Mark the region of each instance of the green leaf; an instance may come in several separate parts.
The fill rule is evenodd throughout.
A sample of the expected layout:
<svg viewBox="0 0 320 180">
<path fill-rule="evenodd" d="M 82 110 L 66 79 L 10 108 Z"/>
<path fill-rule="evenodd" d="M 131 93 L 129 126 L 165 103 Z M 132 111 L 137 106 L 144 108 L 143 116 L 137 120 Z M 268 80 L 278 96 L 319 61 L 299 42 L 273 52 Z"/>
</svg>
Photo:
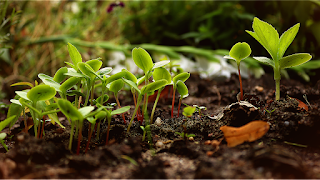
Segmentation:
<svg viewBox="0 0 320 180">
<path fill-rule="evenodd" d="M 13 100 L 17 101 L 15 103 L 11 103 L 8 110 L 7 117 L 10 117 L 16 115 L 14 119 L 11 122 L 9 126 L 11 128 L 13 126 L 20 116 L 21 112 L 22 112 L 23 108 L 21 104 L 18 100 L 14 99 L 9 100 L 12 102 L 12 100 Z"/>
<path fill-rule="evenodd" d="M 73 121 L 78 120 L 83 120 L 83 116 L 82 115 L 78 110 L 77 108 L 72 105 L 72 103 L 67 100 L 63 99 L 59 99 L 57 102 L 59 107 L 61 111 L 65 116 L 69 118 Z"/>
<path fill-rule="evenodd" d="M 73 68 L 76 70 L 78 70 L 78 63 L 81 62 L 82 62 L 82 58 L 80 53 L 79 52 L 76 48 L 76 47 L 69 43 L 68 43 L 67 47 L 68 47 L 69 54 L 74 66 Z"/>
<path fill-rule="evenodd" d="M 167 80 L 168 83 L 171 83 L 171 76 L 170 72 L 166 69 L 162 67 L 160 67 L 155 69 L 154 68 L 153 75 L 153 79 L 156 81 L 163 79 Z"/>
<path fill-rule="evenodd" d="M 55 88 L 56 91 L 60 91 L 60 84 L 57 82 L 53 80 L 53 78 L 47 75 L 41 73 L 37 75 L 39 76 L 38 77 L 43 81 L 43 83 L 52 87 Z"/>
<path fill-rule="evenodd" d="M 33 102 L 48 100 L 52 98 L 56 95 L 56 90 L 52 87 L 48 85 L 38 85 L 33 88 L 27 93 L 27 97 Z"/>
<path fill-rule="evenodd" d="M 94 111 L 94 106 L 85 106 L 87 107 L 83 107 L 77 110 L 83 115 L 81 116 L 85 116 L 88 115 L 93 109 Z"/>
<path fill-rule="evenodd" d="M 80 73 L 76 72 L 76 70 L 72 68 L 68 68 L 68 72 L 63 74 L 66 75 L 74 77 L 88 77 Z"/>
<path fill-rule="evenodd" d="M 96 119 L 102 120 L 107 116 L 107 112 L 105 111 L 102 111 L 98 112 L 95 116 Z"/>
<path fill-rule="evenodd" d="M 274 61 L 266 57 L 252 57 L 262 63 L 272 66 L 274 69 L 275 65 Z"/>
<path fill-rule="evenodd" d="M 78 62 L 78 67 L 83 74 L 89 77 L 91 78 L 89 79 L 94 79 L 96 75 L 98 77 L 99 77 L 95 72 L 93 68 L 89 65 L 85 63 L 81 62 L 79 64 Z"/>
<path fill-rule="evenodd" d="M 64 62 L 71 67 L 73 69 L 77 71 L 79 69 L 73 64 L 68 62 Z"/>
<path fill-rule="evenodd" d="M 285 57 L 281 59 L 280 60 L 279 65 L 280 63 L 280 69 L 288 68 L 292 67 L 297 66 L 306 62 L 310 60 L 313 57 L 310 54 L 306 53 L 295 53 L 297 54 L 293 54 Z"/>
<path fill-rule="evenodd" d="M 104 76 L 112 72 L 112 68 L 110 67 L 107 67 L 103 68 L 97 71 L 97 74 Z"/>
<path fill-rule="evenodd" d="M 123 81 L 131 87 L 135 89 L 139 94 L 141 94 L 140 90 L 137 85 L 137 84 L 130 80 L 126 79 L 123 78 Z"/>
<path fill-rule="evenodd" d="M 62 68 L 58 69 L 53 78 L 54 81 L 58 83 L 61 83 L 66 77 L 65 73 L 68 73 L 68 68 L 66 67 L 60 67 Z"/>
<path fill-rule="evenodd" d="M 190 106 L 188 106 L 183 109 L 183 113 L 182 114 L 187 117 L 191 117 L 194 112 L 195 112 L 196 108 L 197 107 Z"/>
<path fill-rule="evenodd" d="M 20 96 L 20 97 L 29 101 L 31 100 L 27 97 L 27 92 L 25 91 L 15 91 L 16 94 Z"/>
<path fill-rule="evenodd" d="M 6 138 L 7 134 L 5 133 L 0 133 L 0 141 L 4 140 Z"/>
<path fill-rule="evenodd" d="M 70 89 L 75 85 L 78 83 L 79 79 L 78 77 L 72 77 L 68 78 L 65 82 L 61 84 L 60 89 L 62 92 L 65 92 Z"/>
<path fill-rule="evenodd" d="M 102 104 L 108 101 L 109 97 L 107 94 L 104 94 L 103 103 Z M 101 96 L 97 98 L 96 101 L 96 102 L 100 103 L 101 101 Z"/>
<path fill-rule="evenodd" d="M 123 88 L 124 84 L 124 83 L 122 79 L 118 79 L 112 82 L 111 83 L 109 89 L 111 91 L 115 93 L 117 93 Z"/>
<path fill-rule="evenodd" d="M 126 106 L 121 108 L 120 108 L 112 111 L 111 114 L 112 115 L 121 114 L 129 110 L 130 108 L 130 106 Z"/>
<path fill-rule="evenodd" d="M 266 22 L 263 21 L 255 17 L 253 21 L 253 25 L 252 25 L 254 32 L 249 31 L 245 31 L 247 32 L 257 40 L 269 53 L 272 57 L 274 59 L 275 59 L 277 58 L 277 54 L 279 42 L 279 35 L 275 28 Z"/>
<path fill-rule="evenodd" d="M 280 40 L 278 52 L 278 54 L 277 58 L 280 59 L 282 58 L 285 52 L 294 39 L 299 30 L 300 24 L 301 23 L 298 23 L 286 31 L 281 35 Z"/>
<path fill-rule="evenodd" d="M 190 77 L 190 73 L 186 72 L 182 72 L 184 73 L 181 73 L 177 75 L 174 77 L 173 78 L 173 83 L 176 84 L 178 80 L 180 80 L 184 82 Z"/>
<path fill-rule="evenodd" d="M 121 71 L 113 75 L 111 75 L 111 76 L 107 78 L 106 83 L 107 84 L 108 84 L 113 81 L 121 78 L 125 76 L 126 72 L 122 71 Z"/>
<path fill-rule="evenodd" d="M 141 48 L 134 48 L 132 51 L 132 57 L 135 63 L 139 68 L 143 70 L 145 74 L 152 69 L 153 65 L 153 62 L 151 57 L 147 51 Z"/>
<path fill-rule="evenodd" d="M 24 85 L 28 86 L 32 88 L 35 86 L 31 83 L 29 82 L 19 82 L 17 83 L 11 84 L 10 86 Z"/>
<path fill-rule="evenodd" d="M 164 60 L 162 61 L 161 61 L 154 63 L 153 69 L 154 69 L 165 66 L 166 65 L 170 63 L 170 60 Z"/>
<path fill-rule="evenodd" d="M 251 53 L 251 49 L 249 45 L 245 42 L 239 42 L 235 44 L 231 49 L 229 53 L 229 55 L 235 59 L 236 59 L 237 63 L 240 63 L 240 61 L 248 57 Z"/>
<path fill-rule="evenodd" d="M 137 78 L 129 71 L 125 69 L 123 69 L 121 70 L 125 72 L 124 78 L 132 81 L 135 83 L 137 82 Z"/>
<path fill-rule="evenodd" d="M 88 64 L 88 65 L 92 68 L 94 72 L 96 72 L 100 69 L 102 65 L 102 61 L 98 59 L 92 59 L 94 60 L 90 60 L 84 63 Z"/>
<path fill-rule="evenodd" d="M 0 131 L 2 131 L 9 123 L 15 119 L 16 115 L 14 115 L 0 122 Z"/>
<path fill-rule="evenodd" d="M 184 82 L 183 82 L 180 80 L 177 81 L 177 87 L 176 85 L 178 93 L 180 94 L 182 98 L 186 98 L 189 94 L 188 93 L 188 89 Z"/>
<path fill-rule="evenodd" d="M 151 83 L 142 87 L 141 92 L 143 94 L 154 91 L 159 89 L 167 84 L 167 80 L 162 79 L 164 80 L 159 80 Z"/>
</svg>

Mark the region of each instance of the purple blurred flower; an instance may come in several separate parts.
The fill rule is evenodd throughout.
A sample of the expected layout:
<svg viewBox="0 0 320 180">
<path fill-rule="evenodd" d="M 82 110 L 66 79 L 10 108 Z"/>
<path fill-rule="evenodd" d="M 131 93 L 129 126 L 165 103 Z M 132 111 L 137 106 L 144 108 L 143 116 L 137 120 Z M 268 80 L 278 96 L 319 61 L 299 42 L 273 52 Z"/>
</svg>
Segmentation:
<svg viewBox="0 0 320 180">
<path fill-rule="evenodd" d="M 125 6 L 123 2 L 119 1 L 115 2 L 114 2 L 109 5 L 107 9 L 108 14 L 109 13 L 112 12 L 113 8 L 118 6 L 123 7 Z"/>
</svg>

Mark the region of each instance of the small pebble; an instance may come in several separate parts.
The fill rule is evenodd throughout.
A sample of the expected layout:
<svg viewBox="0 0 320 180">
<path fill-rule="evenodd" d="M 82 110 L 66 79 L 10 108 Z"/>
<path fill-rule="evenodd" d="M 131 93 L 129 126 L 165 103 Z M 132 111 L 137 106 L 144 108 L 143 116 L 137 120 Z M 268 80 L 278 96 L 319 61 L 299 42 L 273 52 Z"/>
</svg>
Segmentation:
<svg viewBox="0 0 320 180">
<path fill-rule="evenodd" d="M 203 143 L 206 145 L 210 145 L 212 143 L 210 142 L 212 141 L 208 140 Z"/>
<path fill-rule="evenodd" d="M 156 147 L 161 148 L 165 145 L 164 144 L 162 141 L 157 141 L 156 146 Z"/>
<path fill-rule="evenodd" d="M 194 138 L 193 137 L 189 137 L 189 141 L 194 141 Z"/>
<path fill-rule="evenodd" d="M 211 157 L 212 156 L 214 152 L 212 151 L 208 151 L 206 152 L 207 156 Z"/>
<path fill-rule="evenodd" d="M 160 126 L 162 125 L 162 121 L 160 117 L 157 117 L 154 123 L 155 125 Z"/>
<path fill-rule="evenodd" d="M 23 142 L 24 140 L 24 136 L 23 135 L 19 135 L 18 137 L 17 135 L 17 139 L 19 142 Z"/>
<path fill-rule="evenodd" d="M 261 92 L 265 89 L 264 88 L 260 86 L 256 86 L 253 88 L 259 92 Z"/>
</svg>

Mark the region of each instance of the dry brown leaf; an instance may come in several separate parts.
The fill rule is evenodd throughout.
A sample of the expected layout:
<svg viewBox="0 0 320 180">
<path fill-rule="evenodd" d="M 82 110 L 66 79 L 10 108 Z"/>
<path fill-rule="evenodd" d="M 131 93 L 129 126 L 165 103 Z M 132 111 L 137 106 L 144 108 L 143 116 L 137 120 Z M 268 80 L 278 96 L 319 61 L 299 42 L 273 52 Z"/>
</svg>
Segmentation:
<svg viewBox="0 0 320 180">
<path fill-rule="evenodd" d="M 269 129 L 269 125 L 268 123 L 264 121 L 259 120 L 257 121 L 253 121 L 243 126 L 237 128 L 237 127 L 224 126 L 220 127 L 220 130 L 224 132 L 224 136 L 228 144 L 228 147 L 233 147 L 243 143 L 247 141 L 250 142 L 254 141 L 262 137 Z"/>
</svg>

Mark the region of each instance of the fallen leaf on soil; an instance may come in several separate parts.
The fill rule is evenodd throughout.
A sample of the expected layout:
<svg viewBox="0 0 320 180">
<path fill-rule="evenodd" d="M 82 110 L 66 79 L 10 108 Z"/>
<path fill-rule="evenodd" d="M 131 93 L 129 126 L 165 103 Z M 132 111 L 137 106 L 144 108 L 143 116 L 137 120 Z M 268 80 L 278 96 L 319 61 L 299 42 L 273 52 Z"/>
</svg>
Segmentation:
<svg viewBox="0 0 320 180">
<path fill-rule="evenodd" d="M 269 129 L 269 124 L 266 122 L 258 120 L 259 121 L 253 121 L 243 126 L 237 128 L 237 127 L 224 126 L 220 127 L 220 130 L 223 131 L 225 137 L 228 144 L 228 147 L 234 147 L 246 141 L 251 142 L 256 140 L 262 137 Z"/>
<path fill-rule="evenodd" d="M 306 109 L 304 110 L 308 111 L 308 107 L 305 103 L 300 100 L 296 98 L 293 98 L 299 102 L 298 107 L 302 109 Z"/>
</svg>

